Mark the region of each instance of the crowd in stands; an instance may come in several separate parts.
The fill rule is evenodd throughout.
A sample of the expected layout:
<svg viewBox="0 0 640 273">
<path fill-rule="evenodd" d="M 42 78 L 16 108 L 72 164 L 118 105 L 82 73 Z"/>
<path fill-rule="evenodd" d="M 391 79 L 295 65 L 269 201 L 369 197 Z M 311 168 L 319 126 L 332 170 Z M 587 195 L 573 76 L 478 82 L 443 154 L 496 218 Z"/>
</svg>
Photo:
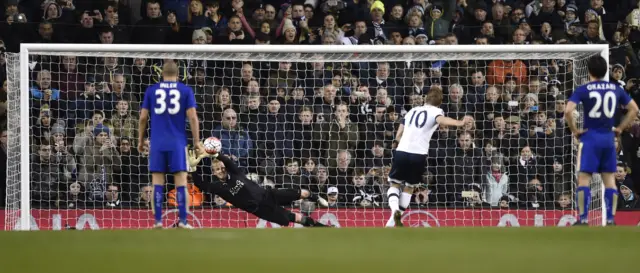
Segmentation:
<svg viewBox="0 0 640 273">
<path fill-rule="evenodd" d="M 471 114 L 476 122 L 463 128 L 440 127 L 434 135 L 423 184 L 416 188 L 412 207 L 482 207 L 536 209 L 572 209 L 576 144 L 564 121 L 564 107 L 575 85 L 583 83 L 586 75 L 575 73 L 581 64 L 569 59 L 529 60 L 483 60 L 384 62 L 289 61 L 271 62 L 186 59 L 157 59 L 152 54 L 144 58 L 33 55 L 30 63 L 31 163 L 32 206 L 46 208 L 150 208 L 151 191 L 147 162 L 149 139 L 145 140 L 146 152 L 136 151 L 139 107 L 146 87 L 159 81 L 164 62 L 176 62 L 180 69 L 180 80 L 194 88 L 203 137 L 214 136 L 222 140 L 223 153 L 230 155 L 253 180 L 266 187 L 302 187 L 327 198 L 331 207 L 385 208 L 387 180 L 399 125 L 410 108 L 422 104 L 431 89 L 440 88 L 445 92 L 444 114 L 458 119 Z M 20 43 L 169 44 L 258 44 L 391 45 L 524 44 L 610 44 L 611 81 L 623 86 L 637 102 L 640 97 L 640 10 L 635 0 L 277 0 L 5 0 L 0 5 L 5 14 L 0 20 L 1 52 L 18 52 Z M 640 121 L 636 120 L 616 141 L 620 160 L 616 177 L 621 193 L 619 208 L 640 208 Z M 228 207 L 233 205 L 218 197 L 202 193 L 196 185 L 212 178 L 206 161 L 189 176 L 192 207 Z M 0 65 L 3 162 L 7 152 L 7 114 L 8 81 L 19 81 L 6 73 L 7 59 L 2 55 Z M 6 164 L 0 163 L 0 206 L 5 200 Z M 168 206 L 175 204 L 174 193 L 168 190 Z"/>
</svg>

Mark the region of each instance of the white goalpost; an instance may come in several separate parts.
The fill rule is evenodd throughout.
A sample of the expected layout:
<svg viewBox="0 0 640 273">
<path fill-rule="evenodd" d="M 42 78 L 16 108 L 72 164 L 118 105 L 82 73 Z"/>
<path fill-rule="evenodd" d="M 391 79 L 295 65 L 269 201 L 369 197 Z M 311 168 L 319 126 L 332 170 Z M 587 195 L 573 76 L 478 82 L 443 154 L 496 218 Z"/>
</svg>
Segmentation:
<svg viewBox="0 0 640 273">
<path fill-rule="evenodd" d="M 412 226 L 526 226 L 566 225 L 575 221 L 576 142 L 563 127 L 562 116 L 556 116 L 556 103 L 568 97 L 574 88 L 588 80 L 586 60 L 595 54 L 609 59 L 609 45 L 440 45 L 428 46 L 226 45 L 22 44 L 19 54 L 7 53 L 8 95 L 7 194 L 2 223 L 5 230 L 59 229 L 68 224 L 78 228 L 148 228 L 154 216 L 144 204 L 146 160 L 142 154 L 125 158 L 121 145 L 126 140 L 136 150 L 137 129 L 115 121 L 121 99 L 115 97 L 120 84 L 128 103 L 127 116 L 135 118 L 144 88 L 158 77 L 157 65 L 168 59 L 177 59 L 185 80 L 204 100 L 198 102 L 198 110 L 205 118 L 202 139 L 228 128 L 245 133 L 251 143 L 247 155 L 238 156 L 240 165 L 261 184 L 307 188 L 326 198 L 338 190 L 336 205 L 325 209 L 313 203 L 308 212 L 323 221 L 343 227 L 383 226 L 387 218 L 385 171 L 392 155 L 394 126 L 410 106 L 419 102 L 430 86 L 441 85 L 445 95 L 445 115 L 470 114 L 477 120 L 475 126 L 455 132 L 453 128 L 436 138 L 424 186 L 404 220 Z M 201 228 L 270 226 L 243 214 L 211 196 L 203 193 L 202 204 L 191 209 L 191 215 Z M 593 176 L 590 225 L 605 225 L 604 193 L 599 176 Z M 91 134 L 98 124 L 103 124 L 114 144 L 112 157 L 87 153 L 94 141 Z M 503 191 L 490 182 L 493 165 L 500 165 L 499 173 L 510 178 Z M 348 109 L 346 125 L 338 121 L 340 100 Z M 489 89 L 496 90 L 499 102 L 490 104 L 485 97 Z M 87 93 L 99 95 L 100 102 L 79 103 Z M 224 120 L 230 107 L 237 115 L 237 126 Z M 323 105 L 330 83 L 338 95 Z M 210 180 L 205 164 L 194 175 Z M 301 115 L 308 110 L 313 117 L 308 128 Z M 520 156 L 526 145 L 532 153 L 531 161 Z M 252 98 L 262 103 L 258 111 L 248 105 Z M 462 138 L 471 137 L 471 148 L 463 148 Z M 326 165 L 327 179 L 319 173 L 318 165 Z M 298 174 L 287 173 L 294 162 L 299 167 Z M 344 150 L 348 166 L 342 168 L 339 164 Z M 355 182 L 361 175 L 367 184 L 363 188 Z M 501 121 L 508 127 L 502 132 L 496 129 Z M 101 111 L 102 119 L 96 124 L 95 113 Z M 569 199 L 569 205 L 562 205 L 561 196 Z M 308 210 L 306 205 L 298 205 L 293 209 Z M 251 80 L 259 85 L 253 94 Z M 56 133 L 62 134 L 65 140 L 55 139 Z M 56 155 L 58 140 L 63 149 Z M 59 156 L 55 164 L 46 159 Z M 75 71 L 70 71 L 69 62 L 74 62 Z M 311 160 L 316 168 L 306 170 Z M 251 77 L 242 78 L 246 68 Z M 79 139 L 89 139 L 82 147 Z M 131 139 L 126 129 L 135 132 Z M 94 199 L 98 190 L 103 196 Z M 46 177 L 35 172 L 47 172 Z"/>
</svg>

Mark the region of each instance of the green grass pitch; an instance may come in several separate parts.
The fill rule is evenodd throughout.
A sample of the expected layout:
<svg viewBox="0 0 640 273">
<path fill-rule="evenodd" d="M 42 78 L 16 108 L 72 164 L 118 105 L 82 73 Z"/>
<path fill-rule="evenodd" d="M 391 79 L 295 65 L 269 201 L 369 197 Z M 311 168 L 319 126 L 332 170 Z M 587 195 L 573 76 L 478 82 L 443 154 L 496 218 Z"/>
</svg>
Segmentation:
<svg viewBox="0 0 640 273">
<path fill-rule="evenodd" d="M 214 272 L 218 273 L 247 272 L 305 273 L 310 272 L 337 273 L 432 273 L 460 272 L 471 273 L 534 272 L 539 273 L 560 272 L 593 273 L 614 272 L 633 272 L 637 270 L 636 262 L 640 256 L 640 227 L 621 227 L 599 228 L 577 227 L 573 228 L 472 228 L 334 229 L 212 229 L 190 230 L 82 231 L 0 232 L 0 273 L 117 273 L 121 272 L 134 273 L 195 273 Z"/>
</svg>

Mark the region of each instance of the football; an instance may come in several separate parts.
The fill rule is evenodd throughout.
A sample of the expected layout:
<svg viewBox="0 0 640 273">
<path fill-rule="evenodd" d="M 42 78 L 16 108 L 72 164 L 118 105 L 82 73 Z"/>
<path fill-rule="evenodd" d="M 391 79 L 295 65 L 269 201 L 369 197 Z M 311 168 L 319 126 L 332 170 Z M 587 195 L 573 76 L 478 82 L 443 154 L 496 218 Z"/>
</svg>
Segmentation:
<svg viewBox="0 0 640 273">
<path fill-rule="evenodd" d="M 215 137 L 208 137 L 204 142 L 205 151 L 209 154 L 214 154 L 218 153 L 221 149 L 222 147 L 221 143 L 219 139 Z"/>
</svg>

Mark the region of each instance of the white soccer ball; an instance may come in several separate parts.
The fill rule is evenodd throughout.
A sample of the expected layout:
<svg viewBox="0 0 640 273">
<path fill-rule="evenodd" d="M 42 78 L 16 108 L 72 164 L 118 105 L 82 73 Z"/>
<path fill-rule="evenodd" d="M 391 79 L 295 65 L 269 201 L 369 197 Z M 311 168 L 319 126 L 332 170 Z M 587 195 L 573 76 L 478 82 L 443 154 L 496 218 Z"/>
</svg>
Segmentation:
<svg viewBox="0 0 640 273">
<path fill-rule="evenodd" d="M 220 152 L 222 147 L 221 143 L 219 139 L 215 137 L 208 137 L 204 142 L 205 151 L 209 154 L 216 154 Z"/>
</svg>

